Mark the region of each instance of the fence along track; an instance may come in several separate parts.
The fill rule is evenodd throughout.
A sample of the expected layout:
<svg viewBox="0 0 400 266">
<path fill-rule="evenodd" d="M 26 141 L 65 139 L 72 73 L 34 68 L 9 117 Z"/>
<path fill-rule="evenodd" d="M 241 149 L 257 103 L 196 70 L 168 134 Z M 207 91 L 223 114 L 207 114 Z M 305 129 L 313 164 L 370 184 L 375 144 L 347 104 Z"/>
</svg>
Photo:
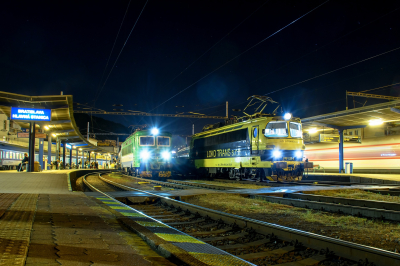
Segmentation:
<svg viewBox="0 0 400 266">
<path fill-rule="evenodd" d="M 155 194 L 150 192 L 132 188 L 107 179 L 99 175 L 100 179 L 119 188 L 127 190 L 145 193 L 153 197 L 159 198 L 161 204 L 180 210 L 184 210 L 204 217 L 208 217 L 216 221 L 222 220 L 225 224 L 235 225 L 241 228 L 252 228 L 256 233 L 268 236 L 275 236 L 283 241 L 290 242 L 298 242 L 303 243 L 306 247 L 318 250 L 322 248 L 329 250 L 338 256 L 357 261 L 360 260 L 367 260 L 378 265 L 398 265 L 400 261 L 400 255 L 396 253 L 380 249 L 362 245 L 349 242 L 299 230 L 278 225 L 230 214 L 175 200 Z"/>
</svg>

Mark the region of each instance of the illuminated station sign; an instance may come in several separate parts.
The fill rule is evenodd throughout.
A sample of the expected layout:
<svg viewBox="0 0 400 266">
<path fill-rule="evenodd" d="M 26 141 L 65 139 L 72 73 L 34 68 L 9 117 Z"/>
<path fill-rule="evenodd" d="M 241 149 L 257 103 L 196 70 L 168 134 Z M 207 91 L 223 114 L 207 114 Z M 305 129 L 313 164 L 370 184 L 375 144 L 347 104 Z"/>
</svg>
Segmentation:
<svg viewBox="0 0 400 266">
<path fill-rule="evenodd" d="M 38 121 L 51 121 L 51 109 L 35 109 L 29 108 L 11 107 L 11 120 L 29 121 L 33 122 Z"/>
</svg>

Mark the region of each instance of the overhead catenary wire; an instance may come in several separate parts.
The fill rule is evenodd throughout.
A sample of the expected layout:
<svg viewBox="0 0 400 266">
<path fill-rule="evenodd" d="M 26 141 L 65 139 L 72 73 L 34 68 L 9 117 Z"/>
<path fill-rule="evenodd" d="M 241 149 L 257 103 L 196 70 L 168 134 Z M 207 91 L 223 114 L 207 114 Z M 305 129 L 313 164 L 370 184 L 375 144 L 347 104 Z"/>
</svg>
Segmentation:
<svg viewBox="0 0 400 266">
<path fill-rule="evenodd" d="M 357 78 L 371 73 L 382 69 L 380 66 L 379 68 L 374 70 L 365 72 L 361 74 L 338 81 L 327 85 L 310 90 L 308 90 L 304 92 L 292 95 L 289 97 L 287 98 L 297 98 L 303 95 L 308 94 L 312 92 L 320 90 L 334 85 L 345 82 L 351 79 Z M 372 90 L 379 89 L 377 88 L 373 89 L 370 90 Z M 396 64 L 394 64 L 389 65 L 392 66 Z M 360 91 L 363 92 L 365 91 Z M 393 83 L 392 85 L 394 85 Z"/>
<path fill-rule="evenodd" d="M 400 7 L 399 7 L 369 22 L 345 34 L 326 44 L 313 50 L 313 51 L 307 53 L 289 62 L 263 75 L 252 82 L 250 83 L 254 83 L 277 71 L 290 65 L 318 51 L 338 41 L 363 28 L 379 20 L 396 11 L 400 9 Z"/>
<path fill-rule="evenodd" d="M 131 1 L 132 0 L 130 0 L 127 6 L 122 20 L 119 28 L 115 39 L 112 47 L 108 58 L 107 61 L 106 65 L 104 69 L 98 85 L 98 88 L 95 94 L 95 99 L 97 99 L 97 97 L 96 97 L 98 93 L 97 92 L 100 87 L 101 83 L 103 80 L 104 75 L 106 71 L 113 52 L 122 27 L 129 9 L 129 8 Z M 94 107 L 95 105 L 95 101 L 93 105 Z"/>
<path fill-rule="evenodd" d="M 96 98 L 95 97 L 95 101 L 100 97 L 101 93 L 105 86 L 118 60 L 132 33 L 135 27 L 143 12 L 149 0 L 146 0 L 146 1 L 143 7 L 134 24 L 131 30 L 122 47 L 117 57 L 114 62 L 114 63 L 109 72 L 106 79 L 105 79 L 104 83 L 100 89 L 100 90 Z"/>
<path fill-rule="evenodd" d="M 281 91 L 294 86 L 307 82 L 326 75 L 330 74 L 349 67 L 372 59 L 395 51 L 400 49 L 400 47 L 398 47 L 393 49 L 379 54 L 362 60 L 356 62 L 342 67 L 336 69 L 313 77 L 296 83 L 279 89 L 268 93 L 263 95 L 269 95 L 276 92 Z"/>
<path fill-rule="evenodd" d="M 259 10 L 268 2 L 271 0 L 267 0 L 260 6 L 243 20 L 230 31 L 226 34 L 214 44 L 203 53 L 191 63 L 186 67 L 167 84 L 168 85 L 171 83 L 181 75 L 199 60 L 206 54 L 211 50 L 223 40 L 239 27 L 247 20 L 252 16 Z"/>
<path fill-rule="evenodd" d="M 384 86 L 371 89 L 362 91 L 359 92 L 366 92 L 374 90 L 377 90 L 388 87 L 398 85 L 400 84 L 400 82 L 396 83 L 395 83 L 388 85 Z"/>
<path fill-rule="evenodd" d="M 254 48 L 265 41 L 269 39 L 283 30 L 301 19 L 320 7 L 330 1 L 328 0 L 321 4 L 304 14 L 280 29 L 271 34 L 267 37 L 260 41 L 255 44 L 241 53 L 237 55 L 220 66 L 216 68 L 204 76 L 188 86 L 180 91 L 157 106 L 149 111 L 150 112 L 156 109 L 162 105 L 169 101 L 175 97 L 193 86 L 204 79 L 223 67 L 236 59 Z"/>
</svg>

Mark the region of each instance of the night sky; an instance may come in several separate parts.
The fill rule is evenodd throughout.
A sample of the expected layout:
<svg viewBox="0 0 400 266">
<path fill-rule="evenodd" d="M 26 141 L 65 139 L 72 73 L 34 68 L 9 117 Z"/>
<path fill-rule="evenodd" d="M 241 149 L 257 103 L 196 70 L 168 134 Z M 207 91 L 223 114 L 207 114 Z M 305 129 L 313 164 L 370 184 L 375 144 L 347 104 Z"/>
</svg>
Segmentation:
<svg viewBox="0 0 400 266">
<path fill-rule="evenodd" d="M 149 0 L 144 8 L 146 0 L 132 0 L 127 11 L 129 0 L 107 1 L 16 1 L 2 1 L 0 11 L 0 91 L 31 95 L 73 94 L 75 102 L 110 111 L 114 108 L 159 113 L 195 112 L 211 115 L 225 115 L 225 101 L 229 101 L 231 114 L 241 115 L 233 112 L 231 108 L 243 108 L 247 97 L 254 95 L 267 95 L 281 104 L 282 110 L 291 112 L 298 117 L 306 117 L 345 109 L 345 91 L 363 91 L 400 82 L 400 49 L 294 86 L 294 84 L 400 47 L 400 1 L 289 1 L 281 0 L 259 1 L 206 1 L 172 1 Z M 102 116 L 107 119 L 122 123 L 127 126 L 141 124 L 156 125 L 177 134 L 190 134 L 193 122 L 198 133 L 205 124 L 218 122 L 219 120 Z M 400 85 L 394 85 L 369 93 L 400 96 Z M 137 19 L 137 23 L 107 81 L 103 84 Z M 126 10 L 126 16 L 106 70 L 106 65 Z M 358 98 L 357 108 L 364 103 L 366 99 Z M 304 15 L 306 15 L 286 28 L 284 27 Z M 271 105 L 268 111 L 275 109 L 276 105 Z M 379 101 L 368 100 L 368 105 Z M 124 107 L 112 107 L 120 103 Z M 350 104 L 353 108 L 353 99 L 349 99 Z"/>
</svg>

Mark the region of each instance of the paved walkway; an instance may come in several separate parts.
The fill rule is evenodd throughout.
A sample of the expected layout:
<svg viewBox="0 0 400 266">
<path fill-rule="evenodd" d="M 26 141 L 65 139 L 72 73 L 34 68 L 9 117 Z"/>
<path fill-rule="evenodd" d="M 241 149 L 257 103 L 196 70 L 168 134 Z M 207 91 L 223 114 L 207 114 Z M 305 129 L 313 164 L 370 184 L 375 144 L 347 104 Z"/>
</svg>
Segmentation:
<svg viewBox="0 0 400 266">
<path fill-rule="evenodd" d="M 139 236 L 121 226 L 114 214 L 80 192 L 59 195 L 51 194 L 0 194 L 0 265 L 48 265 L 75 265 L 79 266 L 100 265 L 142 265 L 146 266 L 157 265 L 173 266 L 173 264 L 153 251 Z"/>
</svg>

